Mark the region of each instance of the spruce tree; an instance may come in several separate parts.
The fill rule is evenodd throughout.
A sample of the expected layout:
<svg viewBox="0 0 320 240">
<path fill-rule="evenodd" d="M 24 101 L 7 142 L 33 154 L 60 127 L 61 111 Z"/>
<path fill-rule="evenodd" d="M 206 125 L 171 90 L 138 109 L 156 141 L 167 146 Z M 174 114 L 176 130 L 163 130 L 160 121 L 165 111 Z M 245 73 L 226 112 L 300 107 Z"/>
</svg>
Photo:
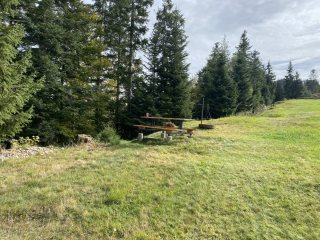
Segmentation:
<svg viewBox="0 0 320 240">
<path fill-rule="evenodd" d="M 130 112 L 132 94 L 135 87 L 135 81 L 139 86 L 139 78 L 136 73 L 140 74 L 141 72 L 140 63 L 139 65 L 140 59 L 135 57 L 138 51 L 143 50 L 147 43 L 147 39 L 144 37 L 147 32 L 147 25 L 149 15 L 148 11 L 149 7 L 153 5 L 153 0 L 131 0 L 129 4 L 130 22 L 128 30 L 129 36 L 129 53 L 128 72 L 127 95 L 129 110 Z"/>
<path fill-rule="evenodd" d="M 102 21 L 105 28 L 105 33 L 104 40 L 107 46 L 106 51 L 113 61 L 112 71 L 110 71 L 109 77 L 116 80 L 116 97 L 115 112 L 117 125 L 122 124 L 127 124 L 125 119 L 131 118 L 133 113 L 132 108 L 132 96 L 134 91 L 141 86 L 141 75 L 142 71 L 141 64 L 141 59 L 137 55 L 138 52 L 143 50 L 147 43 L 145 36 L 147 32 L 148 12 L 149 7 L 153 4 L 153 0 L 95 0 L 95 7 L 102 17 Z"/>
<path fill-rule="evenodd" d="M 97 11 L 102 17 L 102 22 L 105 34 L 103 38 L 107 48 L 105 49 L 108 55 L 112 60 L 112 69 L 109 73 L 109 78 L 116 80 L 116 90 L 115 97 L 116 101 L 114 109 L 115 113 L 116 123 L 118 126 L 120 119 L 120 114 L 124 109 L 124 101 L 120 98 L 126 94 L 123 91 L 124 87 L 127 77 L 127 70 L 126 66 L 128 65 L 127 59 L 128 53 L 127 49 L 128 43 L 128 37 L 127 30 L 129 26 L 128 1 L 126 0 L 95 0 L 95 7 Z"/>
<path fill-rule="evenodd" d="M 275 100 L 276 90 L 276 76 L 274 73 L 270 62 L 268 62 L 265 72 L 266 82 L 262 90 L 262 96 L 263 94 L 264 101 L 267 106 L 273 104 Z"/>
<path fill-rule="evenodd" d="M 92 10 L 91 6 L 85 4 L 80 0 L 55 1 L 51 0 L 44 0 L 40 2 L 35 0 L 27 0 L 21 3 L 23 18 L 27 31 L 27 35 L 24 48 L 32 48 L 34 67 L 41 74 L 46 76 L 44 87 L 33 100 L 35 107 L 36 116 L 25 134 L 34 134 L 39 135 L 44 143 L 67 143 L 73 141 L 78 134 L 86 134 L 95 135 L 103 126 L 97 126 L 97 122 L 105 121 L 109 119 L 107 108 L 110 100 L 108 93 L 105 74 L 109 65 L 108 59 L 100 53 L 105 49 L 97 34 L 99 17 Z M 107 121 L 102 124 L 107 125 Z"/>
<path fill-rule="evenodd" d="M 247 111 L 251 111 L 253 106 L 252 105 L 252 101 L 253 89 L 252 82 L 250 78 L 250 58 L 251 50 L 250 52 L 251 47 L 247 36 L 247 32 L 245 30 L 241 37 L 240 43 L 238 47 L 233 60 L 233 78 L 237 85 L 238 92 L 237 107 L 237 112 Z"/>
<path fill-rule="evenodd" d="M 295 79 L 294 71 L 293 66 L 291 61 L 290 60 L 287 71 L 287 75 L 285 77 L 284 82 L 284 86 L 285 98 L 289 99 L 293 99 L 294 98 L 293 87 Z"/>
<path fill-rule="evenodd" d="M 251 54 L 250 65 L 250 77 L 253 91 L 252 94 L 252 107 L 253 111 L 254 111 L 258 110 L 261 105 L 265 104 L 264 97 L 263 99 L 262 92 L 263 89 L 266 85 L 266 79 L 264 67 L 259 57 L 259 52 L 255 51 Z"/>
<path fill-rule="evenodd" d="M 318 75 L 315 69 L 314 69 L 312 70 L 311 71 L 309 77 L 305 82 L 305 84 L 307 91 L 311 94 L 318 93 L 320 91 L 320 87 L 318 79 Z"/>
<path fill-rule="evenodd" d="M 150 82 L 155 89 L 153 98 L 155 108 L 160 115 L 175 117 L 191 117 L 192 112 L 191 91 L 191 85 L 188 79 L 189 77 L 188 73 L 189 65 L 186 61 L 188 55 L 186 51 L 187 37 L 184 29 L 185 21 L 180 11 L 174 8 L 174 6 L 171 0 L 165 0 L 163 3 L 163 7 L 157 12 L 157 22 L 155 23 L 153 33 L 150 41 L 149 52 L 149 58 Z"/>
<path fill-rule="evenodd" d="M 296 98 L 295 99 L 302 97 L 305 91 L 303 83 L 303 81 L 302 81 L 298 72 L 297 71 L 294 77 L 294 80 L 292 84 L 292 90 L 291 95 L 292 93 L 292 98 Z"/>
<path fill-rule="evenodd" d="M 32 96 L 40 87 L 39 83 L 34 83 L 34 75 L 30 74 L 31 59 L 30 61 L 31 56 L 29 52 L 21 52 L 17 49 L 21 46 L 22 39 L 24 36 L 24 28 L 10 19 L 14 16 L 17 3 L 17 1 L 9 0 L 5 1 L 1 1 L 0 8 L 0 143 L 3 141 L 13 137 L 22 130 L 22 129 L 30 120 L 32 116 L 32 108 L 24 108 Z"/>
<path fill-rule="evenodd" d="M 211 55 L 206 65 L 203 70 L 199 74 L 199 98 L 198 105 L 201 105 L 203 96 L 206 100 L 206 103 L 209 104 L 210 110 L 210 114 L 215 118 L 227 116 L 235 112 L 237 97 L 236 86 L 233 80 L 230 75 L 229 68 L 229 61 L 227 48 L 226 44 L 216 43 Z"/>
</svg>

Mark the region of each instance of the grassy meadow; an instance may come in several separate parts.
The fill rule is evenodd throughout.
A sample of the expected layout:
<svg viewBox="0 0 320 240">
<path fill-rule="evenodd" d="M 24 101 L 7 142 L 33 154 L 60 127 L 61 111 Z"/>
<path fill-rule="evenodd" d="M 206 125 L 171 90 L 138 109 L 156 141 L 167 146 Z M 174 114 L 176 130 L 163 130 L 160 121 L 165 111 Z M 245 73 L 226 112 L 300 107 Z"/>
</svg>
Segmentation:
<svg viewBox="0 0 320 240">
<path fill-rule="evenodd" d="M 156 133 L 153 138 L 142 143 L 124 141 L 118 146 L 92 149 L 78 146 L 59 150 L 45 157 L 37 156 L 22 160 L 10 159 L 0 164 L 0 239 L 169 239 L 320 239 L 320 100 L 293 100 L 280 104 L 258 116 L 237 116 L 210 121 L 217 126 L 215 130 L 207 131 L 197 130 L 193 138 L 177 137 L 169 143 L 159 139 Z M 199 122 L 190 122 L 190 127 L 198 126 Z"/>
</svg>

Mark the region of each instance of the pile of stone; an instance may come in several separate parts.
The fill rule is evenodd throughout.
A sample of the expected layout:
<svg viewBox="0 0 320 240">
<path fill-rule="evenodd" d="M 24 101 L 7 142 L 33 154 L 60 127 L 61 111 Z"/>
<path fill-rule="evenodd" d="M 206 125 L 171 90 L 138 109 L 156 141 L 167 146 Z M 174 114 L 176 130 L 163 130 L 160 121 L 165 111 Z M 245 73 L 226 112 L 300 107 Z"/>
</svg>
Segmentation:
<svg viewBox="0 0 320 240">
<path fill-rule="evenodd" d="M 32 147 L 16 149 L 0 150 L 0 162 L 2 162 L 9 158 L 14 159 L 21 159 L 36 155 L 45 155 L 50 153 L 54 151 L 54 148 L 52 147 L 42 147 L 32 146 Z"/>
</svg>

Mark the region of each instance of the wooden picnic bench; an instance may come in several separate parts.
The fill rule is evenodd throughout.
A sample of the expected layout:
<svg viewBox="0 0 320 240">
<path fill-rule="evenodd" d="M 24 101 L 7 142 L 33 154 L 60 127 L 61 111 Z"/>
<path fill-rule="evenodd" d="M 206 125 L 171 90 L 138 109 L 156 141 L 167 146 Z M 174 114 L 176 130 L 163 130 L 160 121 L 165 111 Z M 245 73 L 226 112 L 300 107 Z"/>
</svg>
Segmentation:
<svg viewBox="0 0 320 240">
<path fill-rule="evenodd" d="M 162 126 L 157 126 L 139 125 L 134 125 L 134 127 L 138 128 L 140 133 L 139 132 L 138 140 L 143 140 L 143 135 L 142 131 L 146 130 L 161 131 L 163 132 L 163 138 L 167 138 L 171 141 L 173 133 L 174 134 L 179 134 L 183 135 L 184 134 L 188 134 L 190 138 L 191 137 L 192 137 L 194 129 L 184 128 L 183 129 L 177 128 L 170 128 Z M 171 139 L 170 138 L 171 136 Z"/>
<path fill-rule="evenodd" d="M 187 128 L 182 128 L 184 129 L 176 128 L 172 128 L 161 126 L 155 126 L 139 125 L 134 125 L 134 127 L 138 128 L 140 130 L 151 129 L 152 131 L 152 129 L 161 131 L 172 132 L 188 132 L 186 133 L 192 134 L 194 130 L 195 129 Z"/>
<path fill-rule="evenodd" d="M 143 116 L 142 119 L 153 120 L 153 124 L 151 125 L 134 125 L 135 128 L 138 128 L 139 132 L 138 140 L 142 141 L 143 139 L 143 131 L 162 131 L 162 136 L 163 138 L 167 138 L 168 140 L 172 140 L 172 136 L 175 134 L 181 134 L 179 135 L 188 134 L 190 138 L 191 137 L 192 137 L 194 129 L 190 128 L 183 128 L 183 122 L 188 121 L 192 121 L 192 119 L 174 118 L 159 117 Z M 173 121 L 179 124 L 177 128 L 173 123 L 172 125 L 174 126 L 163 126 L 155 125 L 155 121 L 169 121 Z"/>
<path fill-rule="evenodd" d="M 181 130 L 183 127 L 183 123 L 187 121 L 193 121 L 193 119 L 176 118 L 164 117 L 145 116 L 142 116 L 141 119 L 157 121 L 171 121 L 178 122 L 178 126 Z"/>
</svg>

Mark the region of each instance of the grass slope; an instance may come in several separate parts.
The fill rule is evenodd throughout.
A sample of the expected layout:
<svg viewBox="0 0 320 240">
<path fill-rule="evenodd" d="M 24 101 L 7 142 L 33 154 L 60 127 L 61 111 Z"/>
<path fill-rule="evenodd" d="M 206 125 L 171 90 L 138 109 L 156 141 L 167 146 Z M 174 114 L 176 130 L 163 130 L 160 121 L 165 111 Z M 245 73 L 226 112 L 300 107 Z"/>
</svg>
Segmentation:
<svg viewBox="0 0 320 240">
<path fill-rule="evenodd" d="M 120 146 L 103 149 L 87 150 L 79 147 L 62 150 L 47 157 L 35 157 L 23 160 L 10 160 L 0 164 L 0 239 L 252 239 L 320 239 L 320 100 L 296 100 L 283 103 L 259 116 L 240 116 L 221 119 L 212 122 L 218 126 L 215 131 L 197 131 L 193 139 L 179 138 L 168 144 L 154 140 L 141 144 L 137 143 L 123 142 Z M 189 123 L 195 127 L 198 122 Z"/>
</svg>

